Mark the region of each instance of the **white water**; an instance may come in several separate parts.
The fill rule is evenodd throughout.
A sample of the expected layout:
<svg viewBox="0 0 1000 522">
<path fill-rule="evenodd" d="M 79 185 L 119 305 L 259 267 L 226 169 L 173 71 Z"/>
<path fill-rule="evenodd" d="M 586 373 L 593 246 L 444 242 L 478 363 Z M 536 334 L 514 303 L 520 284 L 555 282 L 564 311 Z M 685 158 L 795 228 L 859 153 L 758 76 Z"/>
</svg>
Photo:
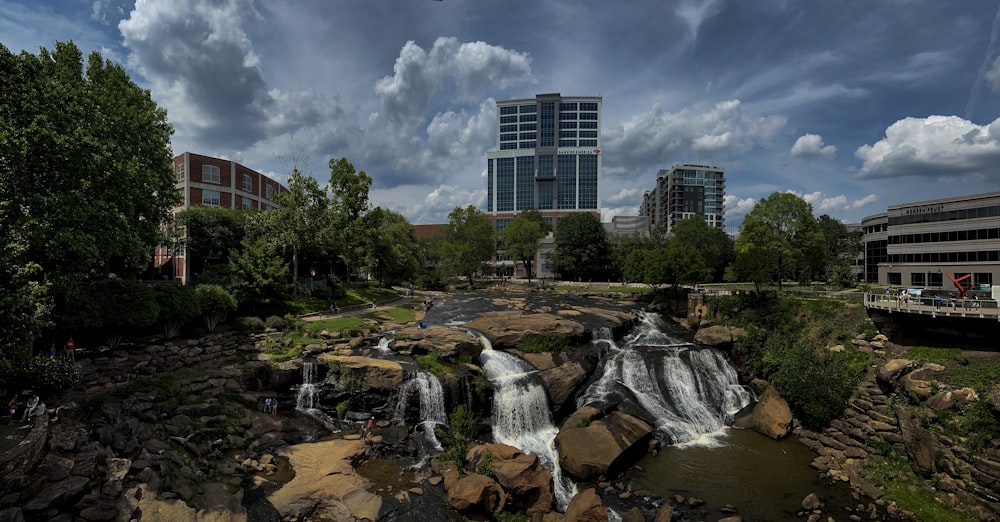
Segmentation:
<svg viewBox="0 0 1000 522">
<path fill-rule="evenodd" d="M 311 361 L 303 361 L 302 372 L 303 381 L 298 390 L 296 400 L 296 410 L 301 411 L 313 417 L 323 424 L 332 432 L 339 432 L 340 430 L 332 418 L 320 409 L 316 407 L 315 398 L 320 384 L 315 382 L 316 376 L 316 363 Z"/>
<path fill-rule="evenodd" d="M 421 370 L 417 372 L 415 376 L 404 383 L 400 388 L 400 394 L 394 414 L 394 421 L 399 422 L 405 422 L 406 410 L 413 393 L 417 394 L 419 401 L 420 425 L 423 429 L 424 435 L 434 448 L 439 451 L 443 449 L 434 432 L 434 426 L 447 426 L 447 414 L 445 408 L 442 387 L 438 378 L 430 372 Z"/>
<path fill-rule="evenodd" d="M 392 340 L 389 336 L 384 336 L 379 339 L 378 343 L 375 347 L 376 350 L 384 354 L 391 353 L 389 346 Z"/>
<path fill-rule="evenodd" d="M 558 430 L 552 420 L 551 413 L 545 392 L 536 375 L 537 371 L 531 365 L 517 357 L 502 351 L 494 350 L 489 340 L 481 334 L 474 332 L 484 347 L 479 359 L 495 389 L 492 417 L 494 441 L 515 447 L 537 456 L 542 464 L 552 473 L 555 496 L 560 510 L 565 510 L 576 491 L 576 486 L 569 478 L 562 475 L 555 440 Z"/>
<path fill-rule="evenodd" d="M 632 396 L 655 422 L 655 428 L 672 443 L 713 443 L 711 435 L 720 433 L 733 415 L 754 399 L 749 391 L 739 384 L 735 370 L 722 355 L 710 349 L 697 347 L 677 340 L 664 333 L 655 315 L 642 313 L 640 317 L 641 323 L 625 340 L 622 348 L 603 336 L 595 337 L 595 343 L 607 345 L 601 375 L 576 402 L 578 406 L 611 400 L 615 396 Z"/>
</svg>

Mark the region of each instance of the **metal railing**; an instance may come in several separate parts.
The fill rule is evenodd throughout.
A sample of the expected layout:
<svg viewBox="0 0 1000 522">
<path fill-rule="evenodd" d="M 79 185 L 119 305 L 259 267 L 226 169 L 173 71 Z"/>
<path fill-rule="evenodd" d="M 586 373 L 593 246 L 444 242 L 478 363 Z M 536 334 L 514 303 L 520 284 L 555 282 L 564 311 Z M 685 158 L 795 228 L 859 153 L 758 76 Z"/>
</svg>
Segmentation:
<svg viewBox="0 0 1000 522">
<path fill-rule="evenodd" d="M 910 296 L 888 295 L 873 293 L 864 294 L 866 308 L 872 308 L 890 311 L 935 316 L 960 317 L 994 319 L 1000 318 L 1000 310 L 997 300 L 989 299 L 967 299 L 944 297 L 938 299 L 934 296 Z"/>
</svg>

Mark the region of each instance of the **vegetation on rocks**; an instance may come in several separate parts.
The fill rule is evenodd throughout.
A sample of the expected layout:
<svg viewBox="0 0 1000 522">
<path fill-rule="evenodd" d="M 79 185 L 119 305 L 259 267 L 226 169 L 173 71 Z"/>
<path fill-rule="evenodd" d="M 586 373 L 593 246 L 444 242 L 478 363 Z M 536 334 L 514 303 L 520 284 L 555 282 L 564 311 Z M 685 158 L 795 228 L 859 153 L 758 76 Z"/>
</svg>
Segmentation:
<svg viewBox="0 0 1000 522">
<path fill-rule="evenodd" d="M 525 339 L 517 346 L 520 350 L 531 353 L 552 352 L 560 351 L 568 348 L 570 344 L 570 340 L 567 335 L 559 333 L 540 333 L 526 336 Z"/>
</svg>

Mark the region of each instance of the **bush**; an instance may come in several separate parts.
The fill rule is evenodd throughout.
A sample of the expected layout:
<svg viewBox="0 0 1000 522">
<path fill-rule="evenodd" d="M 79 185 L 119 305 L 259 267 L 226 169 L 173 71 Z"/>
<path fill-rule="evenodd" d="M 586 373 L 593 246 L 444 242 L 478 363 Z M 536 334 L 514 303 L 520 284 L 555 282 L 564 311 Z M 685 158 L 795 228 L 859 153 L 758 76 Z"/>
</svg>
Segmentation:
<svg viewBox="0 0 1000 522">
<path fill-rule="evenodd" d="M 831 420 L 842 413 L 853 393 L 859 380 L 859 375 L 846 358 L 837 353 L 819 353 L 805 342 L 799 342 L 781 354 L 781 360 L 772 380 L 775 387 L 788 402 L 794 414 L 807 428 L 817 430 L 822 428 Z"/>
<path fill-rule="evenodd" d="M 342 420 L 346 417 L 346 413 L 348 409 L 349 403 L 347 400 L 341 402 L 336 405 L 336 411 L 338 419 Z"/>
<path fill-rule="evenodd" d="M 80 380 L 79 370 L 72 360 L 67 357 L 36 356 L 29 360 L 25 377 L 39 394 L 50 394 L 57 393 L 75 386 Z"/>
<path fill-rule="evenodd" d="M 246 332 L 256 332 L 263 331 L 266 327 L 265 322 L 258 317 L 252 316 L 238 318 L 235 322 L 235 325 L 238 330 Z"/>
<path fill-rule="evenodd" d="M 453 461 L 460 467 L 464 464 L 464 460 L 475 431 L 475 420 L 473 414 L 460 404 L 449 416 L 449 425 L 447 431 L 441 428 L 437 428 L 439 438 L 448 448 L 443 455 L 443 459 Z"/>
<path fill-rule="evenodd" d="M 569 339 L 567 335 L 556 333 L 544 333 L 542 334 L 533 334 L 526 336 L 518 348 L 525 352 L 534 353 L 560 351 L 569 347 Z"/>
<path fill-rule="evenodd" d="M 286 322 L 284 318 L 277 316 L 270 316 L 265 320 L 265 324 L 267 328 L 277 330 L 283 330 L 286 326 Z"/>
</svg>

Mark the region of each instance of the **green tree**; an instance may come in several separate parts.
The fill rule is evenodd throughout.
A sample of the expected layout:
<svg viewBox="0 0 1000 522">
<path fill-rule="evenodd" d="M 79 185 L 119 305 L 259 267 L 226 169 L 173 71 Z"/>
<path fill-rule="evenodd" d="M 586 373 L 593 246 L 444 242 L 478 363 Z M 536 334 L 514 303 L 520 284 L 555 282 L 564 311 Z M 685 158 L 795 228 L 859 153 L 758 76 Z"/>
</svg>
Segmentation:
<svg viewBox="0 0 1000 522">
<path fill-rule="evenodd" d="M 222 287 L 215 285 L 198 285 L 195 289 L 197 297 L 197 304 L 205 321 L 206 329 L 210 332 L 214 331 L 219 323 L 225 320 L 228 312 L 237 309 L 237 302 L 235 297 L 234 297 Z"/>
<path fill-rule="evenodd" d="M 524 266 L 530 284 L 532 276 L 532 266 L 539 247 L 538 242 L 548 234 L 550 230 L 539 211 L 532 209 L 520 213 L 514 217 L 499 235 L 502 249 L 515 260 L 521 261 Z"/>
<path fill-rule="evenodd" d="M 733 258 L 733 240 L 724 230 L 711 226 L 700 216 L 695 216 L 678 221 L 670 230 L 670 244 L 685 245 L 692 247 L 698 254 L 705 268 L 709 270 L 709 276 L 692 281 L 690 277 L 685 277 L 686 282 L 721 281 L 726 268 Z"/>
<path fill-rule="evenodd" d="M 252 311 L 256 312 L 258 306 L 268 303 L 285 295 L 289 269 L 270 242 L 262 237 L 252 241 L 246 239 L 241 243 L 242 247 L 240 251 L 233 254 L 230 259 L 230 263 L 236 284 L 233 290 L 235 297 L 240 304 L 250 306 Z"/>
<path fill-rule="evenodd" d="M 858 254 L 861 247 L 861 231 L 849 231 L 847 227 L 842 221 L 833 218 L 826 214 L 822 214 L 817 220 L 817 225 L 824 237 L 826 248 L 826 262 L 823 275 L 825 279 L 842 287 L 853 286 L 856 281 L 855 277 L 850 272 L 851 264 Z"/>
<path fill-rule="evenodd" d="M 240 209 L 205 207 L 193 207 L 181 211 L 174 218 L 175 228 L 181 228 L 186 232 L 177 240 L 183 244 L 187 261 L 191 266 L 200 267 L 196 274 L 200 276 L 213 264 L 227 263 L 231 253 L 239 249 L 241 240 L 245 237 L 247 222 L 247 211 Z"/>
<path fill-rule="evenodd" d="M 16 231 L 7 228 L 8 222 L 0 215 L 0 236 L 4 237 L 7 243 L 5 248 L 0 248 L 0 360 L 14 360 L 30 354 L 31 342 L 41 334 L 42 330 L 50 325 L 48 318 L 53 302 L 48 295 L 48 283 L 43 282 L 40 265 L 25 258 L 27 244 L 23 239 L 19 238 Z M 4 212 L 9 202 L 0 201 L 0 214 Z"/>
<path fill-rule="evenodd" d="M 745 217 L 735 244 L 736 257 L 732 274 L 740 279 L 753 281 L 758 292 L 761 284 L 777 279 L 779 288 L 784 278 L 789 276 L 801 279 L 821 267 L 825 253 L 825 242 L 814 217 L 809 203 L 794 194 L 776 192 L 758 202 Z"/>
<path fill-rule="evenodd" d="M 610 249 L 606 233 L 597 216 L 587 212 L 574 212 L 560 219 L 556 227 L 555 240 L 556 245 L 553 260 L 553 268 L 564 279 L 600 279 L 607 276 L 610 265 Z"/>
<path fill-rule="evenodd" d="M 327 190 L 331 198 L 330 204 L 333 214 L 331 226 L 327 230 L 327 242 L 332 245 L 335 253 L 345 269 L 345 275 L 349 280 L 353 272 L 358 268 L 364 266 L 370 255 L 369 248 L 370 243 L 365 237 L 366 232 L 363 218 L 370 209 L 369 195 L 372 179 L 363 171 L 358 172 L 346 158 L 329 160 L 330 175 Z"/>
<path fill-rule="evenodd" d="M 608 237 L 611 257 L 611 265 L 612 279 L 617 280 L 640 282 L 641 280 L 630 275 L 629 260 L 636 251 L 652 249 L 653 247 L 652 239 L 639 233 L 633 233 L 629 234 L 615 234 Z"/>
<path fill-rule="evenodd" d="M 473 278 L 494 255 L 496 242 L 494 229 L 488 216 L 470 204 L 465 208 L 457 207 L 450 212 L 445 241 L 443 248 L 443 261 L 448 264 L 451 273 L 467 278 L 469 285 L 473 285 Z"/>
<path fill-rule="evenodd" d="M 122 279 L 112 274 L 108 279 L 97 282 L 94 286 L 94 295 L 96 307 L 96 315 L 99 319 L 99 325 L 104 331 L 109 348 L 113 350 L 117 348 L 126 334 L 154 324 L 159 314 L 159 306 L 151 289 L 147 286 L 128 279 Z"/>
<path fill-rule="evenodd" d="M 300 257 L 305 250 L 318 248 L 322 231 L 329 229 L 329 200 L 314 178 L 303 176 L 296 168 L 288 180 L 289 192 L 276 194 L 274 200 L 278 208 L 267 213 L 272 237 L 278 245 L 290 251 L 292 260 L 292 297 L 297 298 Z"/>
<path fill-rule="evenodd" d="M 170 133 L 165 111 L 157 106 L 148 91 L 137 86 L 120 66 L 104 60 L 97 51 L 90 55 L 85 68 L 81 51 L 72 43 L 57 43 L 54 50 L 41 49 L 37 55 L 24 52 L 16 55 L 0 44 L 0 200 L 8 204 L 0 215 L 0 228 L 5 238 L 17 238 L 19 250 L 12 267 L 22 285 L 37 290 L 48 287 L 56 320 L 78 312 L 61 308 L 79 302 L 72 298 L 80 281 L 98 279 L 109 273 L 125 274 L 145 269 L 154 246 L 161 241 L 160 224 L 168 218 L 169 210 L 179 201 L 171 164 Z"/>
<path fill-rule="evenodd" d="M 371 265 L 380 285 L 392 281 L 411 280 L 416 275 L 420 262 L 420 248 L 416 241 L 414 228 L 403 215 L 390 210 L 377 207 L 366 215 L 365 221 L 371 243 L 369 249 L 371 253 Z"/>
<path fill-rule="evenodd" d="M 162 284 L 154 286 L 153 290 L 159 309 L 158 322 L 162 325 L 165 339 L 170 339 L 177 336 L 184 324 L 201 314 L 201 308 L 198 294 L 193 286 L 185 285 Z"/>
</svg>

